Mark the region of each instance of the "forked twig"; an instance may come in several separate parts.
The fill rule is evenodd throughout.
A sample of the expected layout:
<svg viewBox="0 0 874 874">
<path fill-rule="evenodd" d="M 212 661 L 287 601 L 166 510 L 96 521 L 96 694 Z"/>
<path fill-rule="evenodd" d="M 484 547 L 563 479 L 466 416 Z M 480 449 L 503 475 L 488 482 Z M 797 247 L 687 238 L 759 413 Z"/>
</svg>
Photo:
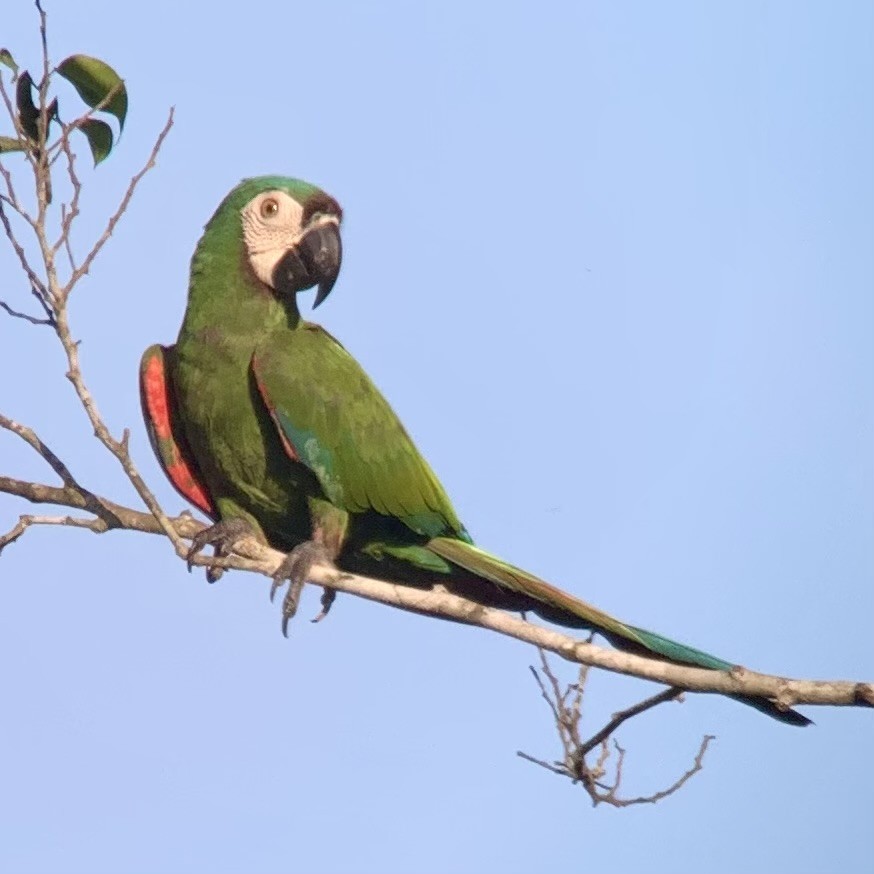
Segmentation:
<svg viewBox="0 0 874 874">
<path fill-rule="evenodd" d="M 582 699 L 589 668 L 585 665 L 580 669 L 576 682 L 570 684 L 563 690 L 546 657 L 544 650 L 538 646 L 541 664 L 540 670 L 530 668 L 538 687 L 552 714 L 563 749 L 563 758 L 552 763 L 517 750 L 519 757 L 582 785 L 595 805 L 603 803 L 616 807 L 626 807 L 634 804 L 655 803 L 679 790 L 693 775 L 702 769 L 704 754 L 713 736 L 706 735 L 690 769 L 670 786 L 649 795 L 628 799 L 619 796 L 626 752 L 614 738 L 613 744 L 618 755 L 612 782 L 605 782 L 606 764 L 610 754 L 609 741 L 617 729 L 625 722 L 665 702 L 682 698 L 683 689 L 669 688 L 617 713 L 600 729 L 585 741 L 581 740 Z M 601 749 L 594 764 L 589 764 L 586 757 L 597 748 Z M 540 674 L 548 681 L 549 689 Z"/>
</svg>

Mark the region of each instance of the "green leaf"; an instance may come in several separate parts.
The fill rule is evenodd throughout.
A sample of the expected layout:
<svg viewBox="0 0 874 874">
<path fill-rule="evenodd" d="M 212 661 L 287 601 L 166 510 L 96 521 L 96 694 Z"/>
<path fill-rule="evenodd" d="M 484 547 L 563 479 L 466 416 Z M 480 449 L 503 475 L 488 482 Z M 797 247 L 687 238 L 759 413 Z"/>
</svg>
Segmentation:
<svg viewBox="0 0 874 874">
<path fill-rule="evenodd" d="M 0 136 L 0 154 L 17 151 L 25 151 L 24 147 L 18 139 L 12 137 Z"/>
<path fill-rule="evenodd" d="M 0 62 L 9 68 L 16 74 L 18 70 L 18 66 L 8 49 L 2 48 L 4 49 L 0 49 Z"/>
<path fill-rule="evenodd" d="M 34 103 L 32 97 L 33 82 L 29 72 L 25 71 L 18 79 L 16 86 L 16 102 L 21 126 L 28 137 L 35 142 L 38 140 L 38 126 L 39 112 Z"/>
<path fill-rule="evenodd" d="M 80 54 L 68 57 L 56 67 L 57 72 L 74 86 L 82 100 L 92 109 L 96 107 L 112 92 L 112 96 L 102 110 L 115 116 L 119 120 L 120 129 L 123 129 L 128 106 L 127 92 L 123 82 L 114 69 L 100 59 Z"/>
<path fill-rule="evenodd" d="M 94 161 L 95 167 L 109 155 L 113 145 L 113 133 L 111 127 L 105 122 L 94 119 L 87 119 L 80 124 L 80 129 L 87 137 Z"/>
</svg>

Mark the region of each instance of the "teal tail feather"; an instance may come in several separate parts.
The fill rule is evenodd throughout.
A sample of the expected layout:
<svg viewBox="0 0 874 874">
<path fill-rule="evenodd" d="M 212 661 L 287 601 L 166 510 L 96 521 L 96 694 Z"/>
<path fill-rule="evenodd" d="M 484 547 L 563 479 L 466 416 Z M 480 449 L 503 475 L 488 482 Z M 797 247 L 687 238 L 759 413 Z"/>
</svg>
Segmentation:
<svg viewBox="0 0 874 874">
<path fill-rule="evenodd" d="M 710 654 L 639 627 L 625 624 L 599 609 L 472 545 L 456 539 L 437 537 L 428 542 L 428 548 L 441 557 L 471 573 L 512 592 L 531 598 L 534 603 L 531 608 L 548 620 L 570 627 L 583 628 L 600 633 L 617 649 L 641 655 L 655 656 L 670 662 L 719 671 L 731 670 L 734 664 Z M 769 699 L 744 696 L 729 696 L 783 723 L 799 726 L 809 725 L 812 721 L 792 709 L 781 709 Z"/>
</svg>

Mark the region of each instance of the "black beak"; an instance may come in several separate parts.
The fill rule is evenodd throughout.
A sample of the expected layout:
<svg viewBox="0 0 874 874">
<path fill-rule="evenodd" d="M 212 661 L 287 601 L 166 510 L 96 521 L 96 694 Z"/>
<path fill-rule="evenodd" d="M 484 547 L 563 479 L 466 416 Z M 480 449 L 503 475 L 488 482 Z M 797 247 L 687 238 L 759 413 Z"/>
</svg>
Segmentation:
<svg viewBox="0 0 874 874">
<path fill-rule="evenodd" d="M 273 273 L 273 288 L 281 294 L 292 294 L 318 284 L 318 289 L 313 308 L 317 307 L 327 298 L 335 283 L 339 273 L 342 257 L 342 248 L 338 225 L 333 222 L 326 222 L 317 225 L 305 233 L 295 246 L 287 252 L 277 264 Z"/>
</svg>

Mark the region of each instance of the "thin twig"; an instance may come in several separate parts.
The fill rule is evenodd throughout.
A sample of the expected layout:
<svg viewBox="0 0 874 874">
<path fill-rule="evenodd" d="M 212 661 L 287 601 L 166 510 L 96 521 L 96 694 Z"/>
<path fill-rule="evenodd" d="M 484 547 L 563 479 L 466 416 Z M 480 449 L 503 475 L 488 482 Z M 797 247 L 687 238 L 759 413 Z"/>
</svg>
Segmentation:
<svg viewBox="0 0 874 874">
<path fill-rule="evenodd" d="M 626 721 L 662 703 L 680 698 L 683 694 L 683 690 L 678 688 L 668 688 L 614 715 L 608 723 L 580 747 L 581 754 L 586 755 L 595 747 L 601 744 L 606 740 Z"/>
<path fill-rule="evenodd" d="M 12 119 L 16 135 L 21 139 L 21 132 L 17 114 L 8 91 L 6 90 L 5 83 L 3 79 L 2 71 L 0 71 L 0 98 L 3 102 L 8 116 Z M 16 82 L 18 78 L 18 74 L 14 71 L 11 76 L 12 83 Z"/>
<path fill-rule="evenodd" d="M 2 553 L 5 547 L 16 541 L 28 528 L 35 525 L 72 527 L 88 529 L 96 533 L 102 533 L 108 530 L 107 521 L 96 517 L 51 516 L 26 514 L 21 516 L 15 526 L 8 532 L 0 536 L 0 553 Z"/>
<path fill-rule="evenodd" d="M 50 122 L 49 112 L 48 90 L 50 83 L 50 66 L 47 35 L 47 17 L 38 0 L 34 3 L 39 13 L 42 56 L 42 74 L 38 88 L 38 105 L 37 140 L 36 146 L 26 152 L 33 170 L 37 199 L 37 211 L 35 231 L 39 234 L 40 230 L 45 228 L 47 211 L 52 199 L 52 188 L 47 149 L 47 141 Z"/>
<path fill-rule="evenodd" d="M 0 308 L 4 309 L 9 315 L 15 318 L 21 319 L 35 325 L 40 325 L 54 327 L 54 321 L 52 317 L 44 318 L 35 317 L 15 310 L 4 301 L 0 300 Z"/>
<path fill-rule="evenodd" d="M 17 435 L 40 455 L 58 475 L 66 485 L 79 489 L 82 489 L 69 469 L 61 460 L 42 440 L 33 429 L 0 414 L 0 427 Z"/>
<path fill-rule="evenodd" d="M 71 133 L 82 128 L 83 124 L 97 113 L 107 107 L 117 92 L 124 86 L 120 81 L 107 93 L 99 103 L 71 123 L 62 125 L 61 134 L 57 142 L 48 149 L 55 152 L 52 162 L 63 155 L 66 159 L 66 167 L 73 194 L 68 209 L 62 208 L 61 232 L 53 247 L 55 253 L 64 245 L 70 262 L 71 278 L 68 282 L 69 289 L 76 283 L 72 278 L 77 271 L 71 247 L 70 236 L 72 224 L 80 212 L 79 203 L 82 189 L 82 185 L 75 168 L 76 155 L 72 150 L 70 138 Z M 172 124 L 172 108 L 165 131 L 154 146 L 150 161 L 138 174 L 140 179 L 153 165 L 162 141 Z M 131 197 L 139 179 L 135 177 L 131 181 L 128 190 Z M 124 202 L 119 208 L 118 219 L 126 209 Z M 112 234 L 112 227 L 105 232 L 106 240 Z"/>
<path fill-rule="evenodd" d="M 68 256 L 71 274 L 76 270 L 75 260 L 73 256 L 70 237 L 73 223 L 79 214 L 79 202 L 82 186 L 75 169 L 75 161 L 76 157 L 71 148 L 65 130 L 61 138 L 62 148 L 67 160 L 66 166 L 73 193 L 68 207 L 62 204 L 61 230 L 58 238 L 53 246 L 53 251 L 57 252 L 63 245 Z"/>
<path fill-rule="evenodd" d="M 103 232 L 78 268 L 72 272 L 67 282 L 60 291 L 62 298 L 66 299 L 73 287 L 82 277 L 88 273 L 94 260 L 110 237 L 121 217 L 125 213 L 139 183 L 146 173 L 154 167 L 159 153 L 165 139 L 173 125 L 175 109 L 171 108 L 167 120 L 156 141 L 145 165 L 132 178 L 118 207 L 109 220 Z"/>
<path fill-rule="evenodd" d="M 78 213 L 78 208 L 71 205 L 61 204 L 61 220 L 62 234 L 54 246 L 58 247 L 63 244 L 68 260 L 70 272 L 75 270 L 75 260 L 70 239 L 70 232 L 73 220 Z"/>
<path fill-rule="evenodd" d="M 537 670 L 532 666 L 528 666 L 540 690 L 541 696 L 547 704 L 552 712 L 555 721 L 558 726 L 561 726 L 561 719 L 557 703 L 549 696 Z M 543 651 L 541 650 L 541 657 L 543 657 Z"/>
<path fill-rule="evenodd" d="M 24 250 L 15 233 L 6 211 L 6 205 L 10 206 L 23 217 L 27 220 L 26 214 L 19 210 L 14 203 L 4 196 L 0 196 L 0 221 L 18 259 L 27 276 L 32 288 L 37 289 L 44 298 L 48 299 L 48 293 L 45 285 L 31 266 Z M 5 169 L 0 164 L 0 174 L 5 174 Z"/>
<path fill-rule="evenodd" d="M 675 699 L 682 694 L 682 689 L 670 688 L 616 714 L 599 730 L 584 742 L 581 738 L 581 706 L 588 667 L 582 666 L 577 682 L 570 684 L 563 691 L 543 649 L 539 648 L 541 671 L 530 668 L 540 691 L 552 714 L 563 750 L 563 759 L 551 763 L 520 751 L 516 752 L 519 757 L 582 785 L 594 805 L 604 803 L 618 807 L 647 802 L 653 803 L 675 792 L 702 767 L 703 755 L 708 739 L 689 770 L 671 786 L 650 795 L 631 799 L 622 799 L 618 794 L 622 782 L 625 751 L 614 738 L 617 759 L 612 782 L 603 782 L 610 753 L 609 740 L 617 729 L 625 722 L 666 701 Z M 594 765 L 588 764 L 586 756 L 596 748 L 601 750 Z M 548 679 L 551 693 L 541 678 L 541 673 Z"/>
<path fill-rule="evenodd" d="M 663 790 L 658 791 L 649 796 L 641 796 L 629 799 L 613 798 L 610 803 L 617 807 L 624 807 L 641 804 L 650 804 L 655 803 L 675 793 L 692 777 L 703 769 L 703 760 L 710 743 L 716 738 L 712 735 L 705 735 L 691 767 L 670 786 Z M 617 774 L 621 774 L 621 766 L 624 759 L 625 751 L 618 743 L 613 741 L 619 754 L 617 769 Z"/>
<path fill-rule="evenodd" d="M 523 759 L 546 769 L 561 776 L 568 776 L 568 772 L 564 765 L 550 763 L 532 756 L 522 751 L 517 751 L 517 756 Z"/>
<path fill-rule="evenodd" d="M 31 286 L 31 295 L 37 300 L 46 315 L 46 319 L 52 327 L 56 327 L 56 322 L 53 309 L 47 302 L 44 296 L 36 286 Z"/>
</svg>

